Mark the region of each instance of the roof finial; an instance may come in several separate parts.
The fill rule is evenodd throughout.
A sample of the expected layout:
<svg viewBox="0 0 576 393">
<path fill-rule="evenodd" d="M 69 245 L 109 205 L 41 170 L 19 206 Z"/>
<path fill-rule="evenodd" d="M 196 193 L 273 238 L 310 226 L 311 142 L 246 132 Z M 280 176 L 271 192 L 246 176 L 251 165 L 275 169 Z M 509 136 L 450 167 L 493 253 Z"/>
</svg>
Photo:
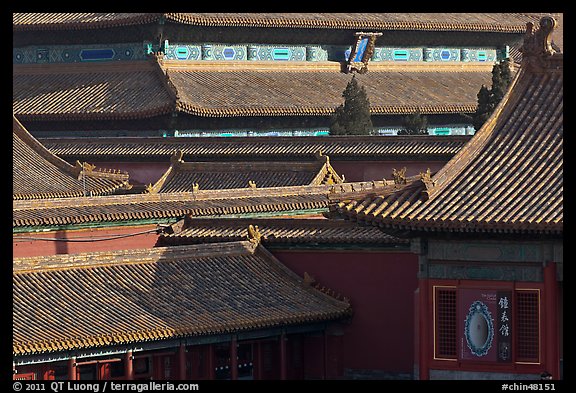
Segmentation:
<svg viewBox="0 0 576 393">
<path fill-rule="evenodd" d="M 405 176 L 407 168 L 403 167 L 402 169 L 398 170 L 395 169 L 397 168 L 393 168 L 393 173 L 392 173 L 394 181 L 394 184 L 406 184 L 407 182 L 406 176 Z"/>
<path fill-rule="evenodd" d="M 255 244 L 259 244 L 261 240 L 262 236 L 257 225 L 255 226 L 254 226 L 250 224 L 248 227 L 248 239 L 251 243 Z"/>
<path fill-rule="evenodd" d="M 540 68 L 545 65 L 544 60 L 555 53 L 557 52 L 552 46 L 551 37 L 552 33 L 557 25 L 557 21 L 552 16 L 545 16 L 540 19 L 539 28 L 534 30 L 534 25 L 532 22 L 528 22 L 523 44 L 520 50 L 522 53 L 523 59 L 523 63 Z"/>
<path fill-rule="evenodd" d="M 170 161 L 171 161 L 172 164 L 178 163 L 182 163 L 183 162 L 182 157 L 183 159 L 183 151 L 181 150 L 176 150 L 171 157 Z"/>
<path fill-rule="evenodd" d="M 316 282 L 315 278 L 306 272 L 304 272 L 304 284 L 312 286 L 312 285 L 316 283 Z"/>
</svg>

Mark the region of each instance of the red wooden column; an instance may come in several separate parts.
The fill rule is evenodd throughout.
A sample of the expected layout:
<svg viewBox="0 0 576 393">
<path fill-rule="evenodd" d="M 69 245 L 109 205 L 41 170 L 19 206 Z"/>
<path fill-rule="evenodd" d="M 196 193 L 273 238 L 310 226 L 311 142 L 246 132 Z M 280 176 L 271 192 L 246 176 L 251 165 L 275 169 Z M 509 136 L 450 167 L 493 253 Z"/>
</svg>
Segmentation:
<svg viewBox="0 0 576 393">
<path fill-rule="evenodd" d="M 429 314 L 428 311 L 429 307 L 428 280 L 427 278 L 419 278 L 419 332 L 420 336 L 419 343 L 419 380 L 429 380 L 429 357 L 430 339 L 428 333 L 430 330 L 430 324 L 435 322 L 428 319 Z"/>
<path fill-rule="evenodd" d="M 322 379 L 324 380 L 328 379 L 328 334 L 326 330 L 324 330 L 323 333 L 323 364 Z"/>
<path fill-rule="evenodd" d="M 124 371 L 125 379 L 128 380 L 134 380 L 133 361 L 134 358 L 132 350 L 128 350 L 125 354 L 125 359 Z"/>
<path fill-rule="evenodd" d="M 178 350 L 178 379 L 181 380 L 186 380 L 186 348 L 184 343 L 181 343 Z"/>
<path fill-rule="evenodd" d="M 556 263 L 552 262 L 546 262 L 544 269 L 545 303 L 545 338 L 544 357 L 547 370 L 552 376 L 553 379 L 560 379 L 559 351 L 558 310 L 558 298 L 557 294 L 558 288 L 556 277 Z"/>
<path fill-rule="evenodd" d="M 76 380 L 77 374 L 76 357 L 72 356 L 68 361 L 68 380 Z"/>
<path fill-rule="evenodd" d="M 15 362 L 13 362 L 13 379 L 14 381 L 17 377 L 16 378 L 17 371 Z"/>
<path fill-rule="evenodd" d="M 238 378 L 238 369 L 237 348 L 237 340 L 236 336 L 233 336 L 231 341 L 230 344 L 230 362 L 231 380 L 237 380 Z"/>
<path fill-rule="evenodd" d="M 208 373 L 207 375 L 209 380 L 214 380 L 215 378 L 215 352 L 213 344 L 208 344 L 207 347 L 207 359 Z"/>
<path fill-rule="evenodd" d="M 419 267 L 418 276 L 418 309 L 417 330 L 419 333 L 419 338 L 416 344 L 418 345 L 418 380 L 429 380 L 429 366 L 431 349 L 433 341 L 430 335 L 434 321 L 429 307 L 435 307 L 430 301 L 428 270 L 428 243 L 426 239 L 416 238 L 411 240 L 410 248 L 412 252 L 418 255 L 418 263 Z"/>
<path fill-rule="evenodd" d="M 280 356 L 280 380 L 286 380 L 287 378 L 287 371 L 286 340 L 287 340 L 285 332 L 283 332 L 280 336 L 279 348 Z"/>
</svg>

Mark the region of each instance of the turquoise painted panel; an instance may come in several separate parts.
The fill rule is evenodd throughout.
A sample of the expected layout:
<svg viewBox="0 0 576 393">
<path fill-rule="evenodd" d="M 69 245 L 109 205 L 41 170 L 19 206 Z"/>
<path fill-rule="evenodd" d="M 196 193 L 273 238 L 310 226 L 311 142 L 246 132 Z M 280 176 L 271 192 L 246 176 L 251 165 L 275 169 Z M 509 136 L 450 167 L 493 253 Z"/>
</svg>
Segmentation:
<svg viewBox="0 0 576 393">
<path fill-rule="evenodd" d="M 266 45 L 250 44 L 248 47 L 248 60 L 265 61 L 305 61 L 307 57 L 305 46 L 298 46 L 284 45 L 280 46 L 272 45 Z"/>
<path fill-rule="evenodd" d="M 164 59 L 169 60 L 201 60 L 201 49 L 200 45 L 193 45 L 176 43 L 174 44 L 169 44 L 165 45 Z"/>
<path fill-rule="evenodd" d="M 467 62 L 496 62 L 498 59 L 498 54 L 496 49 L 480 48 L 461 48 L 461 57 L 462 61 Z"/>
<path fill-rule="evenodd" d="M 200 130 L 196 129 L 188 130 L 178 130 L 174 131 L 174 137 L 241 137 L 264 136 L 325 136 L 329 135 L 329 129 L 313 128 L 309 129 L 279 129 L 257 130 L 257 131 L 246 129 L 222 130 Z"/>
<path fill-rule="evenodd" d="M 306 61 L 328 61 L 328 50 L 323 46 L 307 46 L 306 49 Z"/>
<path fill-rule="evenodd" d="M 382 61 L 422 61 L 423 57 L 423 48 L 402 48 L 380 47 L 376 47 L 372 56 L 371 61 L 377 62 Z"/>
<path fill-rule="evenodd" d="M 286 48 L 274 48 L 272 51 L 272 56 L 273 60 L 289 60 L 291 55 L 291 53 L 290 49 Z"/>
</svg>

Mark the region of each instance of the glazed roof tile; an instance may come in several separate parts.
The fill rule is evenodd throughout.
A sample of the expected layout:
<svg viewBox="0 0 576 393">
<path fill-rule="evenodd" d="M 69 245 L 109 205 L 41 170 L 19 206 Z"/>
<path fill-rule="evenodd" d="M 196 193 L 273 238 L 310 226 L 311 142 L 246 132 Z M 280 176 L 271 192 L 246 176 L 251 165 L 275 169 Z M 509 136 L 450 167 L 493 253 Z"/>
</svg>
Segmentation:
<svg viewBox="0 0 576 393">
<path fill-rule="evenodd" d="M 106 195 L 124 191 L 130 188 L 128 181 L 128 174 L 117 172 L 107 172 L 95 170 L 93 166 L 78 163 L 74 166 L 57 157 L 38 142 L 22 125 L 17 119 L 13 116 L 13 179 L 12 184 L 14 200 L 30 199 L 59 198 L 88 195 Z"/>
<path fill-rule="evenodd" d="M 13 13 L 13 27 L 14 31 L 27 30 L 79 29 L 102 28 L 156 22 L 163 18 L 169 22 L 202 26 L 230 26 L 308 28 L 345 29 L 400 30 L 445 31 L 477 31 L 515 33 L 523 33 L 527 21 L 537 22 L 543 13 L 162 13 Z"/>
<path fill-rule="evenodd" d="M 144 61 L 93 63 L 13 65 L 13 112 L 23 120 L 42 120 L 139 119 L 166 114 L 175 111 L 203 117 L 278 116 L 330 116 L 342 102 L 342 92 L 352 76 L 341 72 L 339 63 L 310 65 L 305 63 L 276 65 L 269 62 L 247 62 L 239 66 L 232 64 L 206 64 L 212 62 L 172 62 L 152 60 Z M 492 65 L 471 63 L 443 65 L 407 63 L 371 66 L 371 72 L 356 76 L 360 84 L 365 87 L 370 101 L 370 110 L 373 115 L 402 115 L 419 111 L 424 114 L 448 114 L 473 113 L 477 105 L 477 94 L 481 86 L 490 84 Z"/>
<path fill-rule="evenodd" d="M 351 315 L 351 307 L 348 301 L 335 298 L 314 288 L 288 269 L 259 244 L 248 241 L 226 243 L 62 255 L 13 259 L 13 355 L 18 356 L 154 341 L 175 338 L 220 334 L 336 320 Z"/>
<path fill-rule="evenodd" d="M 549 40 L 550 19 L 542 19 L 542 28 L 526 35 L 523 50 L 523 63 L 508 92 L 492 115 L 470 141 L 436 174 L 423 174 L 422 179 L 399 191 L 386 194 L 372 194 L 346 200 L 341 199 L 330 206 L 332 210 L 352 219 L 367 222 L 397 231 L 438 231 L 536 233 L 561 234 L 563 230 L 563 53 L 554 53 Z"/>
<path fill-rule="evenodd" d="M 355 189 L 389 187 L 382 181 L 375 182 L 344 183 L 333 185 L 272 187 L 268 188 L 248 188 L 221 190 L 200 190 L 193 192 L 185 192 L 120 195 L 37 200 L 33 201 L 13 201 L 13 228 L 43 226 L 64 226 L 82 224 L 114 223 L 122 221 L 175 219 L 185 215 L 200 216 L 217 216 L 270 213 L 281 214 L 297 211 L 328 209 L 328 195 L 343 192 L 349 192 Z"/>
<path fill-rule="evenodd" d="M 63 120 L 94 119 L 104 120 L 111 119 L 126 119 L 145 118 L 170 113 L 175 105 L 173 96 L 156 64 L 150 61 L 127 61 L 123 62 L 57 64 L 15 65 L 13 69 L 13 111 L 21 119 Z"/>
<path fill-rule="evenodd" d="M 396 238 L 385 233 L 373 226 L 360 226 L 349 221 L 322 218 L 293 219 L 273 218 L 227 219 L 223 218 L 213 219 L 200 219 L 186 218 L 183 224 L 177 223 L 173 227 L 183 226 L 170 234 L 163 233 L 160 240 L 165 245 L 179 245 L 203 243 L 235 241 L 247 239 L 249 225 L 256 227 L 262 236 L 261 243 L 267 246 L 276 245 L 299 244 L 402 244 L 408 241 Z"/>
<path fill-rule="evenodd" d="M 196 187 L 207 190 L 242 188 L 250 185 L 261 188 L 306 185 L 315 185 L 341 183 L 342 180 L 331 166 L 328 157 L 320 154 L 315 162 L 292 162 L 288 164 L 284 162 L 245 161 L 231 162 L 185 162 L 181 159 L 183 154 L 180 150 L 171 159 L 171 165 L 154 185 L 148 187 L 147 192 L 172 192 L 189 191 Z"/>
<path fill-rule="evenodd" d="M 248 160 L 312 160 L 319 151 L 333 159 L 346 160 L 411 160 L 415 159 L 448 160 L 472 137 L 468 135 L 453 135 L 445 136 L 423 135 L 419 136 L 347 136 L 293 137 L 236 137 L 216 138 L 212 137 L 178 138 L 68 138 L 38 138 L 42 143 L 56 155 L 68 160 L 81 158 L 99 160 L 121 160 L 140 159 L 166 161 L 177 150 L 182 151 L 184 160 L 223 161 Z"/>
<path fill-rule="evenodd" d="M 352 76 L 341 72 L 339 63 L 328 66 L 302 64 L 282 66 L 267 64 L 257 65 L 253 63 L 236 70 L 232 64 L 216 66 L 199 62 L 184 63 L 173 61 L 165 61 L 162 66 L 177 91 L 178 97 L 177 106 L 179 111 L 198 116 L 213 117 L 252 116 L 330 116 L 342 102 L 342 93 Z M 405 63 L 400 65 L 396 64 L 376 65 L 372 64 L 368 73 L 356 76 L 360 85 L 365 87 L 370 104 L 370 110 L 372 115 L 409 114 L 418 110 L 424 114 L 474 113 L 477 105 L 477 92 L 483 84 L 488 85 L 491 80 L 492 64 L 471 64 L 433 65 L 429 63 Z"/>
</svg>

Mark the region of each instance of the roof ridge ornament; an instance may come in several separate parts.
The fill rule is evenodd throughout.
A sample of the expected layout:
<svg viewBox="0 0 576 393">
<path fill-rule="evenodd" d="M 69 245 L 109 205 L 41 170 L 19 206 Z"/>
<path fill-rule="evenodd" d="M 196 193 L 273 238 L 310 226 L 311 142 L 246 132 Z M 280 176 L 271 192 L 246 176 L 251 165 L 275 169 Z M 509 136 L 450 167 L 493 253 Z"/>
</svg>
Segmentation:
<svg viewBox="0 0 576 393">
<path fill-rule="evenodd" d="M 304 275 L 303 279 L 304 283 L 305 284 L 311 286 L 316 283 L 316 279 L 307 272 L 305 270 Z"/>
<path fill-rule="evenodd" d="M 526 31 L 523 44 L 519 50 L 522 54 L 524 63 L 532 70 L 546 68 L 548 58 L 558 52 L 552 47 L 551 37 L 554 30 L 557 25 L 557 20 L 550 16 L 543 16 L 540 20 L 538 29 L 535 29 L 534 23 L 530 22 L 526 23 Z"/>
<path fill-rule="evenodd" d="M 314 155 L 318 161 L 322 161 L 326 163 L 327 164 L 329 164 L 329 156 L 322 153 L 322 149 L 321 151 L 320 149 L 316 151 Z"/>
<path fill-rule="evenodd" d="M 183 151 L 179 149 L 175 151 L 174 152 L 170 159 L 171 164 L 182 163 L 183 163 Z"/>
<path fill-rule="evenodd" d="M 257 245 L 261 242 L 262 235 L 259 230 L 259 228 L 257 225 L 255 226 L 251 224 L 248 227 L 248 232 L 247 236 L 250 243 Z"/>
<path fill-rule="evenodd" d="M 406 173 L 407 168 L 403 167 L 402 169 L 398 170 L 395 169 L 397 168 L 393 168 L 393 172 L 392 173 L 394 181 L 394 184 L 398 185 L 401 184 L 407 184 L 407 179 L 405 175 Z"/>
<path fill-rule="evenodd" d="M 428 200 L 430 196 L 432 190 L 436 185 L 436 181 L 432 179 L 432 176 L 430 168 L 427 168 L 426 172 L 422 172 L 419 174 L 421 182 L 424 184 L 426 190 L 422 190 L 421 196 L 423 200 Z"/>
</svg>

